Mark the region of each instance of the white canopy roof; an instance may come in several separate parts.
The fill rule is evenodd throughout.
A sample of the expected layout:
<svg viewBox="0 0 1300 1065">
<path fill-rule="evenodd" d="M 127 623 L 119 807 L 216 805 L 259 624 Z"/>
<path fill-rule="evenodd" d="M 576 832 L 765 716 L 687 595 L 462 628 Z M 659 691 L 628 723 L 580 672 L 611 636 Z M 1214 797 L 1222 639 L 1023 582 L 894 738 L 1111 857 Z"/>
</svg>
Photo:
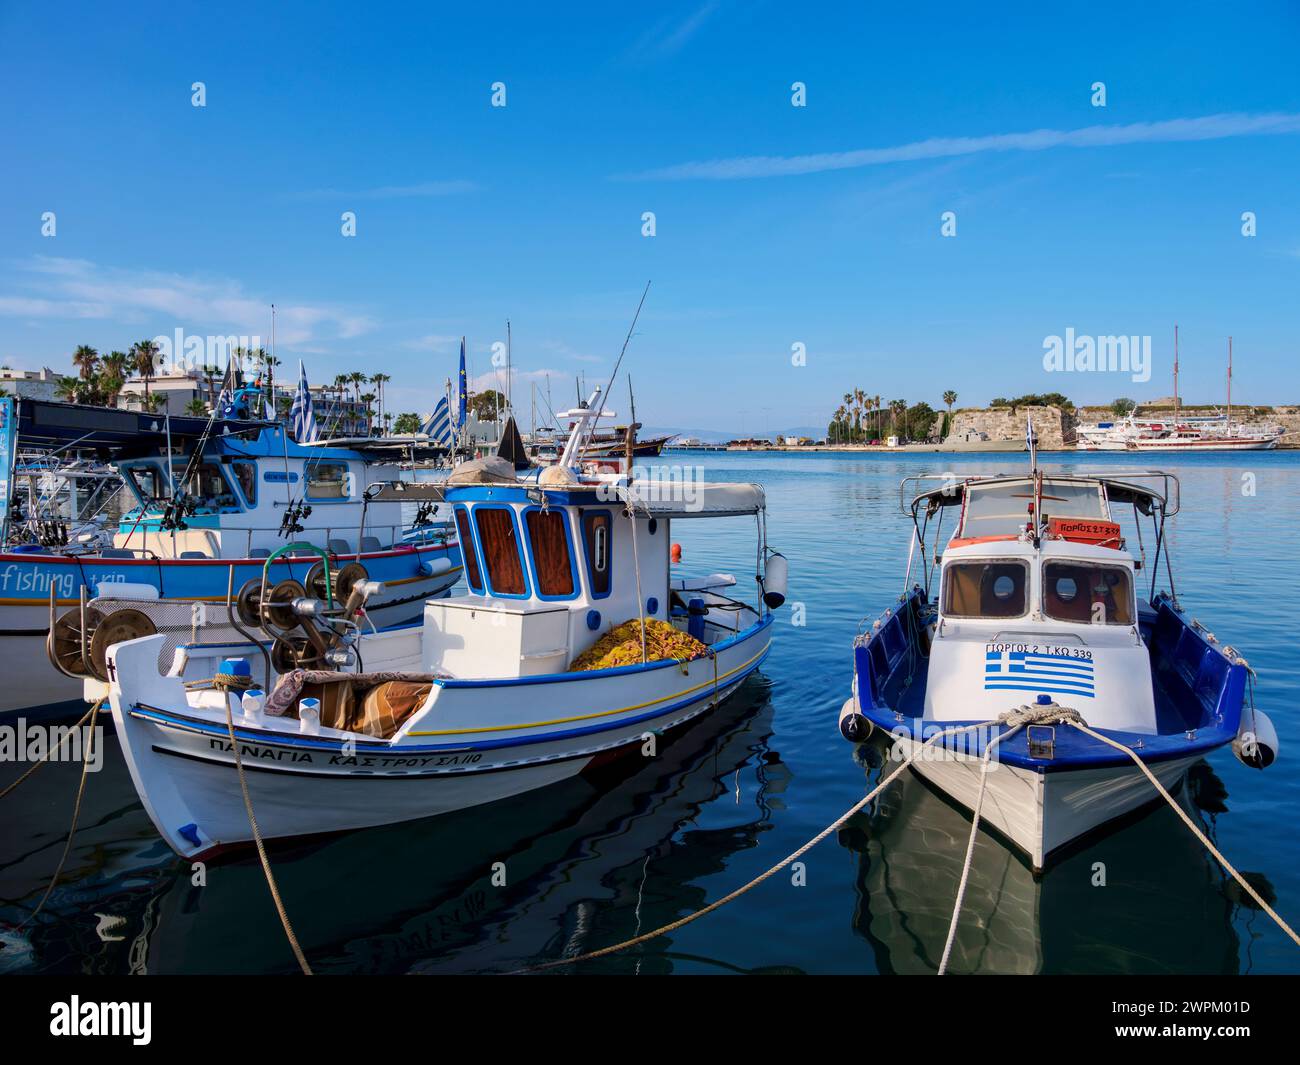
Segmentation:
<svg viewBox="0 0 1300 1065">
<path fill-rule="evenodd" d="M 620 499 L 632 498 L 637 508 L 655 517 L 672 518 L 738 516 L 755 514 L 765 508 L 765 493 L 761 485 L 750 483 L 730 483 L 710 484 L 688 481 L 657 481 L 635 480 L 630 488 L 619 485 L 617 492 Z"/>
</svg>

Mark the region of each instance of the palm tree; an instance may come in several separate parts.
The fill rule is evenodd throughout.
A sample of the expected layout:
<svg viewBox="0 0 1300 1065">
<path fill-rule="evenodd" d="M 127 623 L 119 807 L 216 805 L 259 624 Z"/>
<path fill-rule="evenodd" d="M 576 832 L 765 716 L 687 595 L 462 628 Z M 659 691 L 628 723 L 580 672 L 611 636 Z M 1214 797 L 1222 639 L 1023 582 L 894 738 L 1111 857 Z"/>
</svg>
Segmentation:
<svg viewBox="0 0 1300 1065">
<path fill-rule="evenodd" d="M 947 408 L 949 416 L 951 416 L 952 408 L 958 398 L 958 394 L 952 390 L 948 390 L 943 393 L 942 399 Z"/>
<path fill-rule="evenodd" d="M 901 399 L 890 400 L 889 407 L 891 418 L 891 427 L 894 431 L 894 435 L 900 435 L 899 431 L 898 423 L 901 416 L 905 422 L 906 410 L 907 410 L 906 401 Z M 901 435 L 906 436 L 904 425 L 904 431 Z"/>
<path fill-rule="evenodd" d="M 82 381 L 88 381 L 93 377 L 99 363 L 99 355 L 96 349 L 87 345 L 79 345 L 75 350 L 72 357 L 72 362 L 78 367 Z"/>
<path fill-rule="evenodd" d="M 61 376 L 55 391 L 56 397 L 67 402 L 76 402 L 81 386 L 81 382 L 77 377 L 67 376 Z"/>
<path fill-rule="evenodd" d="M 384 387 L 387 382 L 391 380 L 391 376 L 384 373 L 376 373 L 370 377 L 370 382 L 376 386 L 378 391 L 378 405 L 380 421 L 384 421 Z"/>
<path fill-rule="evenodd" d="M 161 408 L 166 406 L 167 398 L 164 394 L 146 394 L 142 402 L 142 407 L 146 412 L 155 413 Z"/>
<path fill-rule="evenodd" d="M 372 405 L 375 401 L 377 397 L 374 393 L 366 393 L 358 397 L 365 406 L 366 426 L 366 436 L 372 435 L 373 417 L 373 412 Z"/>
<path fill-rule="evenodd" d="M 186 410 L 188 414 L 196 416 L 201 416 L 207 413 L 207 404 L 200 398 L 196 396 L 191 399 L 187 405 Z"/>
<path fill-rule="evenodd" d="M 145 384 L 145 392 L 144 409 L 149 410 L 155 409 L 150 405 L 150 383 L 156 371 L 156 362 L 159 352 L 159 347 L 154 341 L 146 339 L 133 344 L 130 352 L 130 356 L 135 371 Z"/>
</svg>

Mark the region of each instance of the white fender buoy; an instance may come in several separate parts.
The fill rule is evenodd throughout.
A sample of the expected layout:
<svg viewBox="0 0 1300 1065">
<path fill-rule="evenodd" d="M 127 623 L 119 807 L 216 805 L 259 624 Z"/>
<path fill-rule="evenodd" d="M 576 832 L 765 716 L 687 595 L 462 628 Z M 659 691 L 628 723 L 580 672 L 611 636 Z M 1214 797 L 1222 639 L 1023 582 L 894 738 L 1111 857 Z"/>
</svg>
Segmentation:
<svg viewBox="0 0 1300 1065">
<path fill-rule="evenodd" d="M 445 556 L 437 559 L 421 561 L 419 565 L 419 575 L 426 577 L 432 577 L 448 573 L 452 568 L 451 560 Z"/>
<path fill-rule="evenodd" d="M 862 743 L 868 738 L 873 730 L 873 724 L 858 712 L 856 696 L 852 696 L 843 704 L 839 717 L 839 728 L 843 737 L 851 743 Z"/>
<path fill-rule="evenodd" d="M 1231 745 L 1234 755 L 1244 764 L 1250 767 L 1260 769 L 1266 768 L 1275 761 L 1280 746 L 1276 730 L 1270 718 L 1262 711 L 1254 710 L 1243 713 L 1242 722 L 1237 736 Z"/>
<path fill-rule="evenodd" d="M 788 561 L 781 553 L 771 553 L 766 561 L 763 585 L 763 593 L 764 601 L 769 608 L 776 609 L 785 603 L 788 578 Z"/>
</svg>

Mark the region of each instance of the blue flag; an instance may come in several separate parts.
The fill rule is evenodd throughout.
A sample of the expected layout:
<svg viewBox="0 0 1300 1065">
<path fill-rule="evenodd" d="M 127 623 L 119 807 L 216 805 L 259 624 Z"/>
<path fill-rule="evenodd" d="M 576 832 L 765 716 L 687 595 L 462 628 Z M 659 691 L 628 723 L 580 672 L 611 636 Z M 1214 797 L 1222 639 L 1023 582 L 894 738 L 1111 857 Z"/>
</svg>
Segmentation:
<svg viewBox="0 0 1300 1065">
<path fill-rule="evenodd" d="M 465 339 L 463 336 L 460 351 L 460 358 L 458 388 L 458 407 L 456 427 L 459 431 L 464 428 L 467 417 L 467 387 L 466 364 L 466 348 Z"/>
<path fill-rule="evenodd" d="M 304 366 L 300 359 L 300 378 L 290 415 L 295 437 L 298 443 L 309 443 L 317 441 L 319 434 L 314 417 L 311 397 Z"/>
</svg>

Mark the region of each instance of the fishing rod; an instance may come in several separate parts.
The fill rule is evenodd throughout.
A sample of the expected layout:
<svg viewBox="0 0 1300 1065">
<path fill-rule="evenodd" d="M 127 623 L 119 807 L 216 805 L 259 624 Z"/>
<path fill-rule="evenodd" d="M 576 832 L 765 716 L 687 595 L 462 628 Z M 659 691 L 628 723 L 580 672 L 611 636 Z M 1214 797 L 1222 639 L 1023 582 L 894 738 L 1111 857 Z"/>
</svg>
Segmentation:
<svg viewBox="0 0 1300 1065">
<path fill-rule="evenodd" d="M 651 282 L 648 280 L 640 300 L 619 355 L 606 388 L 601 394 L 598 411 L 591 421 L 591 430 L 588 434 L 579 457 L 585 454 L 588 443 L 605 408 L 605 400 L 611 389 L 628 347 L 649 291 Z"/>
</svg>

